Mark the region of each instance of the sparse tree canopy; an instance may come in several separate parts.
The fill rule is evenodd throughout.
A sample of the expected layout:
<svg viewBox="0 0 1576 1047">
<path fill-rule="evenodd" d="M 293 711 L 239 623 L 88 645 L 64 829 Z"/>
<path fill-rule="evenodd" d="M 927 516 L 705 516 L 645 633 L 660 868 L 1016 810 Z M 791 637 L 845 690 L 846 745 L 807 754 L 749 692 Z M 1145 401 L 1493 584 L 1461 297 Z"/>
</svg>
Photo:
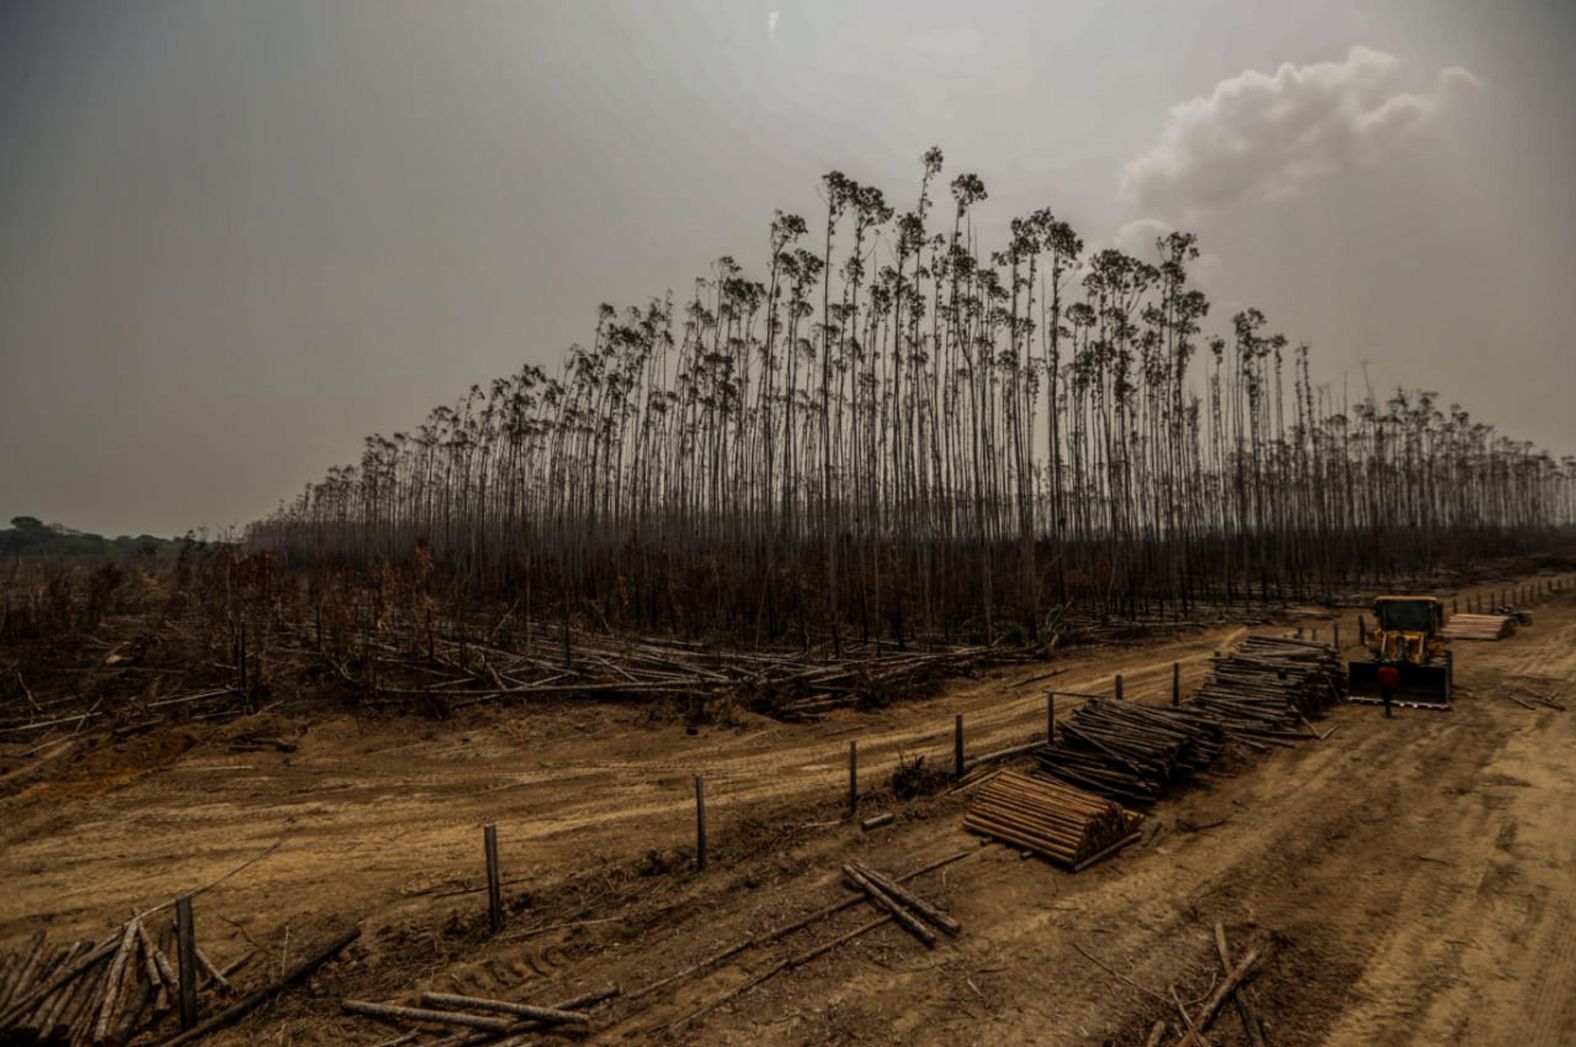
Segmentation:
<svg viewBox="0 0 1576 1047">
<path fill-rule="evenodd" d="M 249 532 L 251 542 L 308 562 L 397 560 L 421 546 L 467 584 L 611 624 L 769 636 L 875 636 L 1036 634 L 1053 615 L 1135 614 L 1211 602 L 1319 597 L 1341 586 L 1527 547 L 1573 519 L 1576 461 L 1554 459 L 1416 391 L 1350 403 L 1314 376 L 1309 348 L 1292 344 L 1251 307 L 1209 332 L 1210 301 L 1189 279 L 1199 242 L 1186 231 L 1158 237 L 1148 258 L 1107 249 L 1086 257 L 1083 240 L 1047 207 L 1010 222 L 1010 240 L 995 252 L 980 249 L 969 216 L 989 199 L 984 181 L 966 172 L 949 183 L 955 207 L 939 232 L 927 227 L 943 156 L 933 148 L 922 157 L 914 206 L 899 216 L 881 191 L 833 170 L 821 180 L 825 224 L 777 211 L 769 225 L 763 273 L 724 256 L 681 302 L 669 296 L 621 311 L 603 304 L 588 347 L 572 347 L 556 376 L 530 365 L 433 412 L 414 432 L 369 438 L 359 462 L 337 468 Z"/>
</svg>

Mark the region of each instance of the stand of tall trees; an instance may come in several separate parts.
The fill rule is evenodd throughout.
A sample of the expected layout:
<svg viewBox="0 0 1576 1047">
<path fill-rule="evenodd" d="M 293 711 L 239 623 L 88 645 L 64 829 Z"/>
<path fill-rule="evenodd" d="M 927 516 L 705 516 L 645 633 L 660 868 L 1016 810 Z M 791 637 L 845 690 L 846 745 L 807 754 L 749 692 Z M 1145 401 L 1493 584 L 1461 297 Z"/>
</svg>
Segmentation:
<svg viewBox="0 0 1576 1047">
<path fill-rule="evenodd" d="M 359 462 L 335 469 L 249 531 L 249 541 L 297 563 L 395 562 L 420 549 L 470 593 L 512 594 L 533 615 L 591 615 L 611 626 L 772 639 L 1035 635 L 1060 614 L 1186 613 L 1194 604 L 1318 597 L 1344 587 L 1528 549 L 1576 519 L 1576 458 L 1555 459 L 1417 391 L 1348 403 L 1312 378 L 1308 349 L 1271 332 L 1258 309 L 1237 313 L 1219 335 L 1206 334 L 1209 301 L 1189 280 L 1197 238 L 1181 231 L 1160 237 L 1149 260 L 1110 249 L 1087 253 L 1076 231 L 1045 209 L 1014 220 L 1002 248 L 982 254 L 971 219 L 988 194 L 978 175 L 958 174 L 943 191 L 941 151 L 924 154 L 913 208 L 898 215 L 880 190 L 833 171 L 821 181 L 827 210 L 813 220 L 778 212 L 770 223 L 765 270 L 753 275 L 724 256 L 682 301 L 670 295 L 621 312 L 603 304 L 589 347 L 572 346 L 558 375 L 530 365 L 433 412 L 416 430 L 368 438 Z"/>
</svg>

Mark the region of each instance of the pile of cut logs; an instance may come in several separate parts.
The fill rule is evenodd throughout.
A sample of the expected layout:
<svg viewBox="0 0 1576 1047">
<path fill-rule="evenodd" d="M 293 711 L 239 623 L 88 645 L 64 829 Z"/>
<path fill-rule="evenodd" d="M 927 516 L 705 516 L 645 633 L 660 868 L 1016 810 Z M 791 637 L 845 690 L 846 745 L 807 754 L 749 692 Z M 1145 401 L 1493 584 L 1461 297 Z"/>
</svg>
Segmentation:
<svg viewBox="0 0 1576 1047">
<path fill-rule="evenodd" d="M 1059 736 L 1054 744 L 1035 750 L 1042 775 L 1123 803 L 1147 805 L 1155 801 L 1164 786 L 1207 767 L 1217 756 L 1221 742 L 1218 730 L 1189 711 L 1094 698 L 1059 725 Z"/>
<path fill-rule="evenodd" d="M 545 1030 L 586 1031 L 591 1020 L 585 1009 L 620 994 L 619 986 L 610 986 L 550 1006 L 534 1005 L 516 1001 L 436 992 L 421 992 L 417 1006 L 392 1005 L 351 999 L 342 1000 L 342 1009 L 347 1013 L 367 1016 L 394 1023 L 430 1026 L 459 1031 L 439 1033 L 439 1038 L 426 1041 L 422 1047 L 452 1047 L 487 1044 L 497 1047 L 522 1047 Z M 424 1033 L 415 1028 L 391 1040 L 388 1044 L 416 1044 Z"/>
<path fill-rule="evenodd" d="M 1445 638 L 1452 640 L 1494 641 L 1510 636 L 1514 631 L 1516 625 L 1512 616 L 1503 614 L 1473 614 L 1459 613 L 1451 616 L 1440 634 Z"/>
<path fill-rule="evenodd" d="M 1318 715 L 1341 698 L 1344 674 L 1334 647 L 1313 641 L 1280 637 L 1250 636 L 1228 655 L 1214 659 L 1203 687 L 1188 703 L 1187 710 L 1228 737 L 1257 749 L 1306 739 L 1307 718 Z"/>
<path fill-rule="evenodd" d="M 424 658 L 390 644 L 369 641 L 368 651 L 379 667 L 368 679 L 345 679 L 370 691 L 369 700 L 384 703 L 440 703 L 450 709 L 496 700 L 590 697 L 636 700 L 646 697 L 695 699 L 713 695 L 735 695 L 765 714 L 795 721 L 866 700 L 881 704 L 907 696 L 930 679 L 965 673 L 986 665 L 1033 660 L 1041 656 L 1033 648 L 1006 646 L 949 646 L 904 650 L 873 644 L 847 644 L 836 657 L 830 651 L 780 650 L 729 650 L 664 638 L 611 637 L 537 627 L 506 648 L 475 642 L 437 641 Z"/>
<path fill-rule="evenodd" d="M 1134 838 L 1133 831 L 1141 817 L 1116 803 L 1066 785 L 1037 779 L 1018 772 L 1003 771 L 982 787 L 965 816 L 965 828 L 1033 851 L 1076 871 L 1109 854 Z"/>
<path fill-rule="evenodd" d="M 1285 637 L 1252 635 L 1245 638 L 1225 657 L 1213 663 L 1217 675 L 1222 668 L 1268 670 L 1276 674 L 1286 698 L 1306 714 L 1325 710 L 1341 700 L 1345 676 L 1338 652 L 1332 645 L 1314 640 Z M 1283 670 L 1285 678 L 1278 676 Z"/>
<path fill-rule="evenodd" d="M 317 687 L 281 686 L 294 673 L 317 676 L 325 666 L 369 703 L 428 709 L 442 713 L 485 702 L 595 698 L 635 701 L 649 699 L 700 701 L 730 695 L 765 714 L 796 722 L 860 702 L 883 705 L 918 693 L 935 680 L 1005 663 L 1037 661 L 1044 655 L 1034 647 L 916 642 L 904 651 L 887 644 L 844 644 L 838 651 L 787 649 L 732 650 L 667 638 L 604 635 L 533 624 L 499 639 L 476 624 L 446 620 L 418 651 L 378 632 L 362 635 L 360 665 L 353 671 L 306 629 L 288 629 L 273 638 L 267 655 L 273 692 L 316 693 Z M 261 709 L 260 679 L 240 648 L 232 665 L 215 663 L 189 675 L 187 662 L 158 661 L 139 653 L 129 637 L 119 642 L 84 640 L 84 651 L 94 653 L 77 688 L 63 698 L 34 694 L 19 674 L 0 685 L 0 747 L 15 744 L 29 752 L 87 730 L 108 730 L 120 735 L 149 729 L 169 720 L 224 722 Z M 171 639 L 193 640 L 173 624 Z"/>
<path fill-rule="evenodd" d="M 900 698 L 912 696 L 936 679 L 967 674 L 984 666 L 1037 659 L 1037 652 L 1024 648 L 970 646 L 923 652 L 893 651 L 803 667 L 791 662 L 765 665 L 746 687 L 756 693 L 761 710 L 782 719 L 801 720 L 832 709 L 863 703 L 885 705 Z"/>
<path fill-rule="evenodd" d="M 1164 707 L 1092 697 L 1067 720 L 1059 723 L 1055 742 L 1035 750 L 1039 775 L 1125 804 L 1147 806 L 1155 801 L 1164 788 L 1210 766 L 1227 738 L 1258 750 L 1309 738 L 1313 729 L 1308 721 L 1340 699 L 1345 679 L 1336 650 L 1326 643 L 1281 637 L 1248 636 L 1231 653 L 1215 658 L 1201 691 L 1180 707 Z"/>
<path fill-rule="evenodd" d="M 81 1045 L 123 1044 L 176 1008 L 179 998 L 179 978 L 168 956 L 175 938 L 174 923 L 162 922 L 151 929 L 135 917 L 100 942 L 85 940 L 66 945 L 50 945 L 43 932 L 38 932 L 17 951 L 0 957 L 0 1041 L 9 1045 L 44 1044 Z M 219 970 L 197 949 L 197 963 L 206 973 L 201 989 L 231 990 L 228 979 L 251 955 Z"/>
</svg>

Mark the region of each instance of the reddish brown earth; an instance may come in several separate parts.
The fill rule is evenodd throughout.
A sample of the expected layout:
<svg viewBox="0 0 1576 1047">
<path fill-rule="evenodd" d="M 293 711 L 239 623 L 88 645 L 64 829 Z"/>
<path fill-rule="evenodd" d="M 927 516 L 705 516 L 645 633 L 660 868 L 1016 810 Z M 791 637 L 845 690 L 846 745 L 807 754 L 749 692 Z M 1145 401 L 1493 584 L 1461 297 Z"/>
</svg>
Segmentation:
<svg viewBox="0 0 1576 1047">
<path fill-rule="evenodd" d="M 846 896 L 835 870 L 853 856 L 896 874 L 961 850 L 970 856 L 914 881 L 914 889 L 952 911 L 965 931 L 930 951 L 888 925 L 765 982 L 688 1024 L 677 1023 L 761 971 L 871 920 L 860 905 L 646 997 L 602 1007 L 593 1042 L 754 1043 L 1140 1043 L 1173 986 L 1185 1002 L 1203 997 L 1217 974 L 1210 927 L 1223 921 L 1237 949 L 1259 942 L 1272 954 L 1256 986 L 1275 1044 L 1576 1044 L 1576 836 L 1565 823 L 1576 806 L 1576 714 L 1519 705 L 1527 690 L 1576 703 L 1576 599 L 1567 594 L 1538 606 L 1536 624 L 1499 643 L 1458 645 L 1459 709 L 1449 714 L 1339 706 L 1321 726 L 1331 737 L 1228 766 L 1156 807 L 1143 843 L 1077 876 L 969 835 L 960 825 L 966 794 L 898 804 L 886 784 L 900 751 L 947 763 L 953 713 L 965 714 L 971 753 L 1027 741 L 1044 729 L 1043 689 L 1103 690 L 1122 671 L 1130 699 L 1166 701 L 1173 660 L 1195 684 L 1210 653 L 1244 630 L 1224 626 L 1164 640 L 1068 651 L 1042 666 L 1018 666 L 877 712 L 842 712 L 813 725 L 785 725 L 743 713 L 691 736 L 670 714 L 617 705 L 498 709 L 447 722 L 333 716 L 161 730 L 109 746 L 75 738 L 26 759 L 0 757 L 0 946 L 43 926 L 55 937 L 93 933 L 275 848 L 198 899 L 199 936 L 221 960 L 261 949 L 241 980 L 250 984 L 351 920 L 366 932 L 336 965 L 209 1043 L 376 1044 L 394 1034 L 374 1022 L 337 1013 L 343 995 L 407 1003 L 414 988 L 447 988 L 551 1003 L 613 980 L 632 991 L 724 947 Z M 487 940 L 480 882 L 481 825 L 498 824 L 512 915 L 503 935 Z M 858 739 L 867 812 L 894 809 L 898 824 L 866 834 L 841 821 L 848 740 Z M 695 772 L 706 775 L 713 847 L 711 867 L 698 876 L 689 867 Z M 287 733 L 300 747 L 294 754 L 229 752 L 234 736 Z M 1246 1042 L 1229 1009 L 1210 1032 L 1215 1045 Z"/>
</svg>

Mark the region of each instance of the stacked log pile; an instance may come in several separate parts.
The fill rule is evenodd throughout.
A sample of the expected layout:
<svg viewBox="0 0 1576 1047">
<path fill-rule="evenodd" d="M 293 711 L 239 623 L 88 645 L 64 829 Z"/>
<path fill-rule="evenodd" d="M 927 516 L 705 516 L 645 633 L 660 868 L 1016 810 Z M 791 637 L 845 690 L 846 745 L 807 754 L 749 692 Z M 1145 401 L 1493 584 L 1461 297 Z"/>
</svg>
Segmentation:
<svg viewBox="0 0 1576 1047">
<path fill-rule="evenodd" d="M 1440 634 L 1445 638 L 1452 640 L 1493 641 L 1508 637 L 1515 631 L 1515 623 L 1512 616 L 1501 614 L 1473 614 L 1459 613 L 1451 616 Z"/>
<path fill-rule="evenodd" d="M 1055 743 L 1035 750 L 1041 775 L 1122 803 L 1146 806 L 1154 802 L 1166 785 L 1206 768 L 1217 756 L 1221 741 L 1218 729 L 1189 711 L 1094 698 L 1059 725 L 1059 736 Z"/>
<path fill-rule="evenodd" d="M 1337 652 L 1330 645 L 1298 639 L 1250 635 L 1230 654 L 1214 660 L 1204 685 L 1186 706 L 1189 713 L 1232 739 L 1262 750 L 1266 745 L 1285 745 L 1308 736 L 1303 726 L 1310 717 L 1317 716 L 1341 698 L 1344 676 Z"/>
<path fill-rule="evenodd" d="M 965 828 L 1027 849 L 1076 870 L 1101 857 L 1131 839 L 1140 816 L 1107 799 L 1068 786 L 1004 770 L 982 788 L 965 816 Z"/>
<path fill-rule="evenodd" d="M 741 682 L 743 687 L 754 694 L 762 711 L 783 719 L 798 720 L 835 708 L 867 703 L 882 705 L 921 693 L 934 680 L 968 674 L 988 666 L 1036 660 L 1039 654 L 1028 648 L 969 646 L 926 652 L 893 652 L 869 655 L 805 667 L 793 660 L 765 664 L 752 678 Z"/>
<path fill-rule="evenodd" d="M 49 943 L 40 931 L 14 952 L 0 956 L 0 1042 L 9 1045 L 91 1045 L 124 1044 L 174 1010 L 179 1000 L 178 976 L 170 958 L 174 937 L 173 924 L 145 925 L 141 918 L 133 918 L 100 942 L 85 940 L 63 945 Z M 244 959 L 220 971 L 198 950 L 198 962 L 206 972 L 204 990 L 229 991 L 228 975 L 239 969 Z"/>
<path fill-rule="evenodd" d="M 1281 684 L 1281 692 L 1306 715 L 1317 713 L 1339 702 L 1343 692 L 1345 675 L 1338 652 L 1331 644 L 1298 638 L 1252 635 L 1245 638 L 1227 656 L 1212 663 L 1213 676 L 1221 676 L 1225 672 L 1244 673 L 1267 669 L 1274 673 Z"/>
<path fill-rule="evenodd" d="M 1341 698 L 1345 678 L 1336 650 L 1328 644 L 1289 638 L 1250 635 L 1228 654 L 1214 659 L 1204 685 L 1194 697 L 1179 707 L 1164 707 L 1092 697 L 1067 720 L 1059 722 L 1056 742 L 1034 750 L 1040 776 L 1131 806 L 1149 806 L 1165 788 L 1211 766 L 1226 739 L 1260 750 L 1310 738 L 1308 722 Z"/>
</svg>

